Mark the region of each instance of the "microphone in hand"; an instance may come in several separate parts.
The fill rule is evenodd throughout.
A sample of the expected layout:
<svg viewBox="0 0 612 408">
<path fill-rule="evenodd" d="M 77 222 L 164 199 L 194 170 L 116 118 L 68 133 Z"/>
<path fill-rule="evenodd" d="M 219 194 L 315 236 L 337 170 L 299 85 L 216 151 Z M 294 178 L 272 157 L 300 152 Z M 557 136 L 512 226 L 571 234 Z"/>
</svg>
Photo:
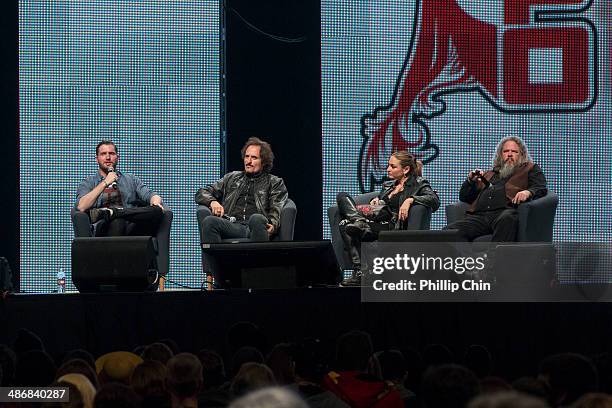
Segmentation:
<svg viewBox="0 0 612 408">
<path fill-rule="evenodd" d="M 114 181 L 109 185 L 114 189 L 117 189 L 117 183 L 118 182 Z M 113 166 L 109 166 L 107 170 L 109 174 L 110 173 L 115 171 L 114 170 Z"/>
<path fill-rule="evenodd" d="M 236 217 L 230 216 L 224 214 L 222 217 L 222 218 L 227 220 L 232 223 L 236 222 Z"/>
</svg>

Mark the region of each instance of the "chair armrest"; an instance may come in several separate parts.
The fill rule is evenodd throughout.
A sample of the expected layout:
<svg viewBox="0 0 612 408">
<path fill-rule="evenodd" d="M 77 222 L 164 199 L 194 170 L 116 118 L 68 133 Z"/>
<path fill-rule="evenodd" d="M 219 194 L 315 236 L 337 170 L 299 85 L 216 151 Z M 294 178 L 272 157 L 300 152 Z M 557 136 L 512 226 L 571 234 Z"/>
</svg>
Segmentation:
<svg viewBox="0 0 612 408">
<path fill-rule="evenodd" d="M 76 208 L 72 208 L 70 212 L 71 221 L 73 226 L 74 236 L 77 237 L 93 237 L 93 229 L 87 212 L 80 211 Z"/>
<path fill-rule="evenodd" d="M 164 211 L 156 236 L 158 248 L 158 269 L 161 275 L 166 275 L 169 271 L 169 259 L 170 237 L 170 233 L 173 216 L 173 212 L 168 207 L 164 205 Z"/>
<path fill-rule="evenodd" d="M 281 211 L 280 218 L 280 226 L 278 234 L 278 239 L 282 241 L 289 241 L 293 240 L 296 217 L 297 212 L 297 208 L 295 204 L 292 199 L 287 199 L 285 205 Z"/>
<path fill-rule="evenodd" d="M 518 241 L 525 242 L 552 242 L 554 220 L 559 199 L 556 193 L 549 190 L 547 195 L 538 199 L 520 204 L 518 208 L 519 220 Z"/>
<path fill-rule="evenodd" d="M 410 230 L 429 230 L 431 221 L 432 213 L 432 209 L 429 207 L 417 204 L 410 206 L 408 218 L 405 229 Z"/>
<path fill-rule="evenodd" d="M 469 208 L 469 204 L 459 201 L 449 204 L 445 207 L 445 211 L 447 223 L 447 225 L 465 218 L 465 213 Z"/>
<path fill-rule="evenodd" d="M 200 242 L 203 242 L 204 233 L 203 231 L 203 227 L 204 219 L 207 217 L 212 215 L 211 209 L 206 206 L 202 205 L 198 205 L 196 211 L 196 215 L 198 224 L 198 228 L 200 237 Z"/>
</svg>

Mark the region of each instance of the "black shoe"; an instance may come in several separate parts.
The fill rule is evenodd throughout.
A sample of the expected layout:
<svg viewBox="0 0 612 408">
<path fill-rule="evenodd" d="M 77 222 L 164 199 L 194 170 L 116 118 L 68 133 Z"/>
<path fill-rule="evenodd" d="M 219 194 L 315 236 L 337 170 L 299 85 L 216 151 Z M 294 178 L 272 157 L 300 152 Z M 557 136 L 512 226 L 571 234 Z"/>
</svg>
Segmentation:
<svg viewBox="0 0 612 408">
<path fill-rule="evenodd" d="M 361 286 L 362 278 L 362 272 L 359 270 L 354 270 L 351 277 L 343 280 L 340 284 L 340 286 L 347 287 L 357 287 Z"/>
<path fill-rule="evenodd" d="M 358 238 L 362 241 L 370 241 L 374 235 L 369 225 L 366 221 L 362 220 L 357 220 L 346 225 L 345 230 L 348 235 L 354 238 Z"/>
<path fill-rule="evenodd" d="M 89 210 L 89 214 L 90 220 L 91 223 L 95 223 L 101 220 L 109 221 L 110 220 L 113 213 L 113 210 L 108 208 L 95 208 Z"/>
</svg>

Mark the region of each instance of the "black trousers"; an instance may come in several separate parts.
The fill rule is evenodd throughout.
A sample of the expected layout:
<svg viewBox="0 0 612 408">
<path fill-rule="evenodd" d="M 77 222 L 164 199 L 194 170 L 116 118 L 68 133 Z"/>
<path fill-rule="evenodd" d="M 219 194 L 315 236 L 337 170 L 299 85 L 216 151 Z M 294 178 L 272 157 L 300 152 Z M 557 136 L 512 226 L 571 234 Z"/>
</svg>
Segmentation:
<svg viewBox="0 0 612 408">
<path fill-rule="evenodd" d="M 109 221 L 103 221 L 98 224 L 96 228 L 96 236 L 155 236 L 159 227 L 160 222 L 163 216 L 163 210 L 157 206 L 142 207 L 118 209 L 113 209 L 113 215 Z"/>
<path fill-rule="evenodd" d="M 517 240 L 518 224 L 518 211 L 515 209 L 503 209 L 503 210 L 473 214 L 467 214 L 465 219 L 454 222 L 443 228 L 446 229 L 457 229 L 462 239 L 466 241 L 473 241 L 474 239 L 484 235 L 493 234 L 492 242 L 514 242 Z"/>
</svg>

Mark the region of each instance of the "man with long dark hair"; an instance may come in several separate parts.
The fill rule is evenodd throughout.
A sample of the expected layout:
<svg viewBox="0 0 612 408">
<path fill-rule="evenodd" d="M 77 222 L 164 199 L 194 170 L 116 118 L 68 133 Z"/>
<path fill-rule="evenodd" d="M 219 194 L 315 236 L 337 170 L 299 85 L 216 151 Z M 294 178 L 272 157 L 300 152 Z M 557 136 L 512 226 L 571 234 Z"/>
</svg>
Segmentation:
<svg viewBox="0 0 612 408">
<path fill-rule="evenodd" d="M 241 151 L 245 170 L 231 172 L 227 174 L 220 180 L 197 191 L 195 198 L 196 203 L 209 207 L 213 216 L 206 217 L 200 227 L 203 232 L 204 241 L 208 243 L 216 243 L 228 238 L 248 238 L 252 241 L 267 241 L 278 232 L 280 225 L 280 215 L 288 197 L 287 189 L 282 178 L 269 174 L 273 166 L 274 155 L 269 143 L 255 137 L 251 137 L 247 141 Z"/>
</svg>

